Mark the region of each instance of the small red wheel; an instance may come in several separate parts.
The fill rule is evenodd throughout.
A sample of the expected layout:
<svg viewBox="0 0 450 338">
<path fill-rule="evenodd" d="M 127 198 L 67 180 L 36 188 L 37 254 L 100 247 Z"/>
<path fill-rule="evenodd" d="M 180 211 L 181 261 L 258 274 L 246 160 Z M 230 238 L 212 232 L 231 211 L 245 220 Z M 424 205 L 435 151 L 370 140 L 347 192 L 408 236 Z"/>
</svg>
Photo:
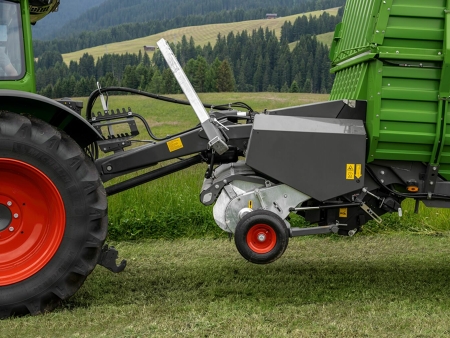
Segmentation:
<svg viewBox="0 0 450 338">
<path fill-rule="evenodd" d="M 265 254 L 269 252 L 274 248 L 276 244 L 277 238 L 275 231 L 270 225 L 266 224 L 256 224 L 250 228 L 247 234 L 247 245 L 255 252 L 261 254 Z"/>
<path fill-rule="evenodd" d="M 235 234 L 235 243 L 238 250 L 243 257 L 252 263 L 261 264 L 265 264 L 273 262 L 281 256 L 287 248 L 289 237 L 289 232 L 285 224 L 284 220 L 274 213 L 266 210 L 257 210 L 247 214 L 237 223 Z"/>
<path fill-rule="evenodd" d="M 31 165 L 21 161 L 7 158 L 0 158 L 0 243 L 1 247 L 0 256 L 0 286 L 10 285 L 21 281 L 33 275 L 44 267 L 51 259 L 60 246 L 65 231 L 65 209 L 60 193 L 53 183 L 43 172 Z"/>
</svg>

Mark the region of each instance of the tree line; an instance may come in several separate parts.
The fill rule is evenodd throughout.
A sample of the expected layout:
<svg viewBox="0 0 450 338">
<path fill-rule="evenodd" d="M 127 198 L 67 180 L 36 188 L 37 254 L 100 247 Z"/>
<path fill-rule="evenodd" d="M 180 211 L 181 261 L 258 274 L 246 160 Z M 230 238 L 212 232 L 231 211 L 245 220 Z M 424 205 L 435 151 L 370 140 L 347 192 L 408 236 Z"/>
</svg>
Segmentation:
<svg viewBox="0 0 450 338">
<path fill-rule="evenodd" d="M 345 4 L 345 0 L 279 0 L 275 6 L 272 0 L 255 0 L 239 1 L 235 0 L 187 1 L 173 5 L 173 1 L 158 2 L 157 11 L 161 15 L 148 22 L 149 7 L 154 1 L 145 1 L 139 6 L 126 8 L 121 11 L 107 11 L 103 15 L 92 10 L 88 12 L 78 20 L 65 27 L 59 31 L 64 32 L 64 37 L 46 41 L 37 40 L 33 41 L 35 56 L 40 57 L 45 51 L 54 50 L 62 54 L 110 43 L 125 41 L 159 33 L 171 29 L 189 26 L 234 22 L 264 18 L 267 13 L 277 13 L 280 17 L 304 12 L 341 6 Z M 147 22 L 138 22 L 140 17 L 145 14 Z M 192 9 L 203 5 L 204 10 L 196 10 L 189 14 Z M 74 25 L 86 31 L 81 32 L 70 25 Z M 119 1 L 123 4 L 117 7 L 125 6 L 128 2 Z M 101 26 L 94 26 L 102 21 L 106 21 Z M 160 12 L 161 8 L 167 8 L 167 12 Z M 129 23 L 119 24 L 124 20 Z M 181 8 L 186 8 L 186 10 L 179 12 Z M 321 31 L 313 34 L 325 33 Z M 174 17 L 178 13 L 184 13 Z M 107 2 L 103 5 L 112 4 Z"/>
<path fill-rule="evenodd" d="M 286 21 L 283 25 L 281 29 L 281 40 L 289 43 L 294 42 L 300 39 L 300 37 L 306 34 L 312 35 L 316 35 L 328 32 L 333 32 L 337 24 L 341 22 L 344 10 L 344 7 L 340 7 L 338 11 L 337 15 L 333 16 L 326 12 L 325 12 L 319 16 L 314 18 L 310 14 L 309 19 L 305 15 L 297 17 L 293 24 L 291 21 Z"/>
<path fill-rule="evenodd" d="M 197 92 L 228 92 L 232 91 L 251 92 L 269 91 L 274 92 L 298 92 L 325 93 L 330 92 L 334 77 L 329 73 L 330 65 L 328 58 L 329 51 L 328 47 L 318 42 L 315 36 L 303 35 L 291 51 L 286 40 L 279 40 L 273 31 L 260 29 L 250 32 L 230 33 L 226 36 L 218 35 L 215 45 L 208 44 L 203 47 L 196 45 L 192 36 L 189 40 L 184 36 L 176 45 L 172 43 L 171 47 Z M 103 86 L 123 86 L 161 94 L 180 93 L 181 90 L 159 51 L 155 52 L 151 60 L 147 53 L 116 55 L 118 54 L 106 54 L 96 60 L 90 54 L 84 54 L 78 62 L 72 61 L 67 66 L 63 61 L 61 54 L 55 51 L 47 51 L 36 63 L 37 90 L 42 95 L 54 98 L 68 96 L 88 96 L 96 87 L 96 80 Z"/>
</svg>

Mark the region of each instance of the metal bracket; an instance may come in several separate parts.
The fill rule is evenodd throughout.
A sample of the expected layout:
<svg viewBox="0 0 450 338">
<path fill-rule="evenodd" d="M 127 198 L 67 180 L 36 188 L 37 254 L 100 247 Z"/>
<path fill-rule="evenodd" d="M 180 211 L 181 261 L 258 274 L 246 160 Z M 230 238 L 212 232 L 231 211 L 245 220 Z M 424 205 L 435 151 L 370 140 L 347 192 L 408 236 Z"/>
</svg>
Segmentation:
<svg viewBox="0 0 450 338">
<path fill-rule="evenodd" d="M 431 199 L 433 193 L 434 193 L 438 176 L 439 169 L 439 165 L 428 165 L 427 168 L 424 179 L 424 190 L 428 195 L 428 199 Z"/>
<path fill-rule="evenodd" d="M 377 196 L 371 193 L 368 189 L 364 187 L 361 194 L 360 195 L 356 197 L 355 201 L 359 203 L 362 210 L 365 212 L 373 219 L 378 223 L 382 223 L 382 219 L 368 206 L 363 202 L 363 200 L 367 194 L 368 194 L 378 200 L 380 200 L 383 204 L 384 200 Z"/>
<path fill-rule="evenodd" d="M 104 111 L 104 113 L 98 112 L 96 116 L 92 116 L 91 120 L 89 121 L 92 125 L 105 139 L 97 142 L 101 150 L 106 153 L 108 152 L 115 151 L 114 152 L 123 150 L 123 148 L 131 145 L 130 139 L 140 134 L 136 124 L 133 114 L 130 109 L 127 111 L 123 108 L 121 113 L 120 109 L 108 111 Z M 114 125 L 119 125 L 121 124 L 127 124 L 129 128 L 129 132 L 115 134 L 113 128 Z M 107 135 L 105 136 L 101 129 L 107 127 Z"/>
<path fill-rule="evenodd" d="M 254 183 L 263 185 L 266 181 L 262 178 L 245 176 L 243 175 L 231 175 L 224 180 L 216 182 L 209 178 L 209 182 L 208 187 L 205 186 L 202 190 L 200 197 L 201 202 L 205 205 L 213 205 L 222 190 L 223 187 L 232 182 L 236 180 L 240 180 Z"/>
<path fill-rule="evenodd" d="M 120 264 L 117 267 L 116 262 L 116 261 L 118 257 L 118 252 L 113 246 L 109 247 L 106 244 L 102 249 L 101 254 L 97 263 L 97 264 L 102 266 L 115 273 L 117 273 L 121 272 L 125 269 L 127 262 L 126 260 L 122 260 Z"/>
<path fill-rule="evenodd" d="M 360 208 L 364 211 L 373 219 L 379 224 L 382 223 L 382 219 L 369 207 L 363 202 L 362 201 Z"/>
</svg>

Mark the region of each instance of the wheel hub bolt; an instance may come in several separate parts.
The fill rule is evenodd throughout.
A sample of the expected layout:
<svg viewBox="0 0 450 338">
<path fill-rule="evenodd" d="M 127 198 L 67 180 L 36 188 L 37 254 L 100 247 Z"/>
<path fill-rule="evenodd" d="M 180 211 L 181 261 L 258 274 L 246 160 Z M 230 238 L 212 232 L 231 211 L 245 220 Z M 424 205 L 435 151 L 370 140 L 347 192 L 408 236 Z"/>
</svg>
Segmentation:
<svg viewBox="0 0 450 338">
<path fill-rule="evenodd" d="M 266 238 L 265 234 L 260 233 L 257 237 L 259 242 L 263 242 L 267 239 Z"/>
<path fill-rule="evenodd" d="M 13 216 L 13 217 L 17 219 L 19 216 L 16 212 Z"/>
<path fill-rule="evenodd" d="M 10 202 L 9 200 L 7 203 L 8 206 L 11 206 L 12 204 L 11 200 Z"/>
<path fill-rule="evenodd" d="M 14 227 L 9 227 L 9 231 L 12 232 L 14 231 Z"/>
</svg>

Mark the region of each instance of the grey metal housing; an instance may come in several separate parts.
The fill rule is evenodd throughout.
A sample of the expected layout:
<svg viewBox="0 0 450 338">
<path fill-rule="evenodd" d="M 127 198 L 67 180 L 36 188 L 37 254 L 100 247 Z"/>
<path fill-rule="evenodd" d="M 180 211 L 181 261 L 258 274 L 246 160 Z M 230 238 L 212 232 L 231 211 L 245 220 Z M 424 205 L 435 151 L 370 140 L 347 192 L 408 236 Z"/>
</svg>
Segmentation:
<svg viewBox="0 0 450 338">
<path fill-rule="evenodd" d="M 322 201 L 360 189 L 364 186 L 365 155 L 366 149 L 366 134 L 363 122 L 359 120 L 264 115 L 256 115 L 246 155 L 246 164 L 256 171 L 290 186 L 295 189 L 316 199 Z M 352 175 L 347 175 L 350 169 L 354 171 Z M 358 166 L 358 175 L 354 169 Z"/>
</svg>

